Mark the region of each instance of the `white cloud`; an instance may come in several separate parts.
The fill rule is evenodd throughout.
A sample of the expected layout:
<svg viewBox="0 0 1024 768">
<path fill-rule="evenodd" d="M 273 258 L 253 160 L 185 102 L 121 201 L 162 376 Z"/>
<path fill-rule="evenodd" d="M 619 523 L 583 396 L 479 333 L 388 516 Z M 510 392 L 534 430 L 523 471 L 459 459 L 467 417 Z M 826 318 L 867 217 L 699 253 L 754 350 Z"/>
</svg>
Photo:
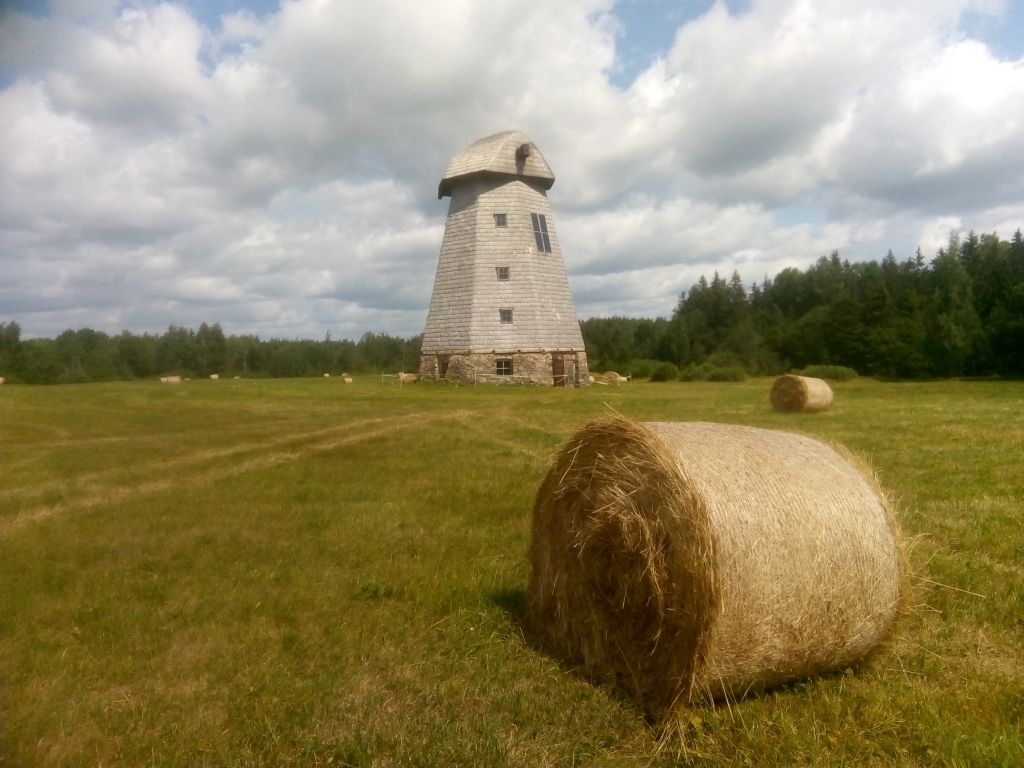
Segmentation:
<svg viewBox="0 0 1024 768">
<path fill-rule="evenodd" d="M 999 5 L 953 0 L 880 1 L 756 0 L 738 16 L 719 3 L 678 30 L 673 45 L 625 90 L 613 86 L 616 20 L 611 0 L 507 0 L 422 3 L 286 0 L 278 13 L 260 18 L 245 10 L 224 16 L 220 30 L 208 30 L 178 4 L 76 0 L 40 20 L 8 12 L 0 22 L 0 63 L 19 74 L 0 94 L 0 321 L 17 319 L 29 333 L 52 334 L 70 325 L 157 330 L 169 323 L 222 322 L 227 329 L 273 335 L 356 336 L 369 329 L 412 335 L 422 329 L 447 204 L 434 200 L 437 180 L 451 154 L 468 141 L 509 126 L 522 128 L 539 144 L 559 178 L 550 195 L 580 313 L 664 314 L 701 273 L 741 271 L 748 283 L 790 264 L 803 266 L 836 248 L 856 258 L 881 257 L 889 247 L 932 254 L 954 228 L 997 229 L 1008 238 L 1024 216 L 1024 63 L 1002 60 L 959 30 L 963 12 L 999 13 Z"/>
</svg>

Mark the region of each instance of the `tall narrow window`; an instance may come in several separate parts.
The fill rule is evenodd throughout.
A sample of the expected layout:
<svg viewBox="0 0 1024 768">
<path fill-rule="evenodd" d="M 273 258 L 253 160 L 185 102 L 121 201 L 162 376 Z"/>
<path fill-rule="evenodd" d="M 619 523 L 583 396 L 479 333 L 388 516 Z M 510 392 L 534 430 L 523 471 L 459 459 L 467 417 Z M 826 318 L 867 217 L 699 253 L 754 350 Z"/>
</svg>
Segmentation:
<svg viewBox="0 0 1024 768">
<path fill-rule="evenodd" d="M 507 227 L 507 214 L 503 213 L 494 213 L 495 226 L 501 228 Z"/>
<path fill-rule="evenodd" d="M 505 324 L 511 324 L 513 321 L 513 309 L 499 309 L 499 315 L 500 323 Z"/>
<path fill-rule="evenodd" d="M 500 359 L 495 361 L 496 363 L 496 374 L 500 376 L 511 376 L 513 373 L 513 361 L 510 359 Z"/>
<path fill-rule="evenodd" d="M 531 213 L 536 243 L 539 252 L 551 252 L 550 240 L 547 229 L 545 215 L 541 214 Z"/>
<path fill-rule="evenodd" d="M 501 266 L 497 267 L 496 266 L 497 278 L 498 281 L 508 281 L 510 278 L 510 268 L 507 266 Z"/>
</svg>

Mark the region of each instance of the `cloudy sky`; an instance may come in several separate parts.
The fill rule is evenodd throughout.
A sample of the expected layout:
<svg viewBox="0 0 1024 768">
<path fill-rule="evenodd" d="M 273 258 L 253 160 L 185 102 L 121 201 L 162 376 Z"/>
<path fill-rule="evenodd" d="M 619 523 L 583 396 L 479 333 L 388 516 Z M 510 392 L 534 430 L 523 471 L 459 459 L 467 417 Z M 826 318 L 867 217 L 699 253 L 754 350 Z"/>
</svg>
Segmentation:
<svg viewBox="0 0 1024 768">
<path fill-rule="evenodd" d="M 0 0 L 0 322 L 17 320 L 26 336 L 51 336 L 68 327 L 161 332 L 168 325 L 220 321 L 226 330 L 270 336 L 355 338 L 368 330 L 408 336 L 422 331 L 447 209 L 435 189 L 449 157 L 471 140 L 512 127 L 526 131 L 543 152 L 558 177 L 550 198 L 579 315 L 665 316 L 701 273 L 740 271 L 747 285 L 790 265 L 803 267 L 836 248 L 851 261 L 910 256 L 919 245 L 931 257 L 953 229 L 1010 235 L 1024 224 L 1024 3 L 993 0 L 438 0 L 182 0 L 162 3 L 115 0 Z"/>
</svg>

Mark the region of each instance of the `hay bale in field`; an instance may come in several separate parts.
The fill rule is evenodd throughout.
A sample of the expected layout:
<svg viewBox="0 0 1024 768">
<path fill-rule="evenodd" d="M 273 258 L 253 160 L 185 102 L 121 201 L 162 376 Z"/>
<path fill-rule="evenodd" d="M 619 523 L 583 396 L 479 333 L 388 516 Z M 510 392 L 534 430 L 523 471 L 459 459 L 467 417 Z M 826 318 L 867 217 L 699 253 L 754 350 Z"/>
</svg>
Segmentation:
<svg viewBox="0 0 1024 768">
<path fill-rule="evenodd" d="M 169 376 L 165 377 L 161 377 L 160 380 L 161 383 L 170 384 L 180 384 L 182 380 L 180 376 Z"/>
<path fill-rule="evenodd" d="M 410 373 L 399 373 L 398 376 L 400 383 L 416 383 L 419 379 L 418 374 Z"/>
<path fill-rule="evenodd" d="M 220 380 L 219 379 L 219 374 L 211 374 L 209 378 L 214 381 Z"/>
<path fill-rule="evenodd" d="M 845 667 L 865 658 L 888 637 L 897 616 L 901 589 L 901 564 L 893 526 L 882 497 L 854 466 L 828 446 L 805 436 L 738 426 L 701 423 L 637 423 L 616 416 L 589 423 L 562 447 L 538 492 L 533 513 L 528 609 L 530 625 L 558 653 L 584 667 L 593 678 L 621 686 L 655 714 L 703 700 L 739 697 L 785 681 Z"/>
<path fill-rule="evenodd" d="M 793 412 L 809 412 L 826 410 L 832 405 L 833 393 L 829 385 L 822 379 L 786 374 L 776 379 L 770 393 L 770 400 L 774 410 Z"/>
<path fill-rule="evenodd" d="M 0 385 L 3 385 L 5 381 L 5 377 L 0 377 Z"/>
<path fill-rule="evenodd" d="M 343 383 L 346 384 L 351 384 L 353 383 L 353 379 L 351 377 L 347 376 L 343 376 Z"/>
<path fill-rule="evenodd" d="M 328 373 L 324 373 L 323 376 L 325 378 L 330 378 L 330 374 Z"/>
<path fill-rule="evenodd" d="M 605 383 L 625 383 L 629 381 L 629 379 L 620 375 L 614 371 L 607 371 L 602 376 Z"/>
</svg>

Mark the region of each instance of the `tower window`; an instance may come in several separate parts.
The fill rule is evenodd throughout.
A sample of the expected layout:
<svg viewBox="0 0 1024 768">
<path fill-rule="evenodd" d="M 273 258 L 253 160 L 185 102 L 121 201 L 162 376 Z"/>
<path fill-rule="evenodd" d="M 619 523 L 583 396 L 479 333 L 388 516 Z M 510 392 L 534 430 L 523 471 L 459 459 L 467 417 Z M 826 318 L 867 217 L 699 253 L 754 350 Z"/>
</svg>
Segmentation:
<svg viewBox="0 0 1024 768">
<path fill-rule="evenodd" d="M 531 213 L 532 220 L 537 248 L 539 252 L 551 252 L 551 246 L 547 228 L 545 215 L 535 213 Z"/>
<path fill-rule="evenodd" d="M 496 268 L 497 276 L 497 281 L 508 281 L 510 278 L 510 268 L 507 266 L 500 266 Z"/>
<path fill-rule="evenodd" d="M 507 213 L 494 213 L 495 226 L 503 228 L 503 227 L 507 227 Z"/>
<path fill-rule="evenodd" d="M 496 374 L 500 376 L 512 376 L 513 372 L 513 361 L 510 359 L 498 359 L 496 362 Z"/>
<path fill-rule="evenodd" d="M 513 309 L 500 309 L 499 311 L 500 323 L 505 324 L 511 324 L 513 321 Z"/>
</svg>

